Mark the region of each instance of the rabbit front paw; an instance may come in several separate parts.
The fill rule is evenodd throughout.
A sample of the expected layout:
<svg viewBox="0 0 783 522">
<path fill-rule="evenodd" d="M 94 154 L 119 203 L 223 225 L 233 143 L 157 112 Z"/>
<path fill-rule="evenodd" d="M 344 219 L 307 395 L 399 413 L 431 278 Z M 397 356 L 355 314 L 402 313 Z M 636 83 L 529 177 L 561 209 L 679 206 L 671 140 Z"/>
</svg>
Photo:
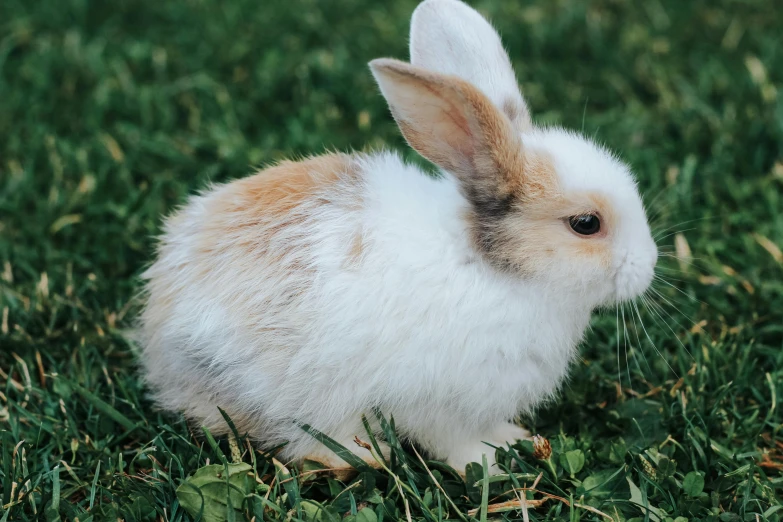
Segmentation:
<svg viewBox="0 0 783 522">
<path fill-rule="evenodd" d="M 456 445 L 449 450 L 446 462 L 460 474 L 464 474 L 466 466 L 470 463 L 475 462 L 481 464 L 483 455 L 487 456 L 488 471 L 491 476 L 505 472 L 497 466 L 494 447 L 505 447 L 507 443 L 512 444 L 518 440 L 528 440 L 533 437 L 529 431 L 514 424 L 504 422 L 482 438 Z"/>
</svg>

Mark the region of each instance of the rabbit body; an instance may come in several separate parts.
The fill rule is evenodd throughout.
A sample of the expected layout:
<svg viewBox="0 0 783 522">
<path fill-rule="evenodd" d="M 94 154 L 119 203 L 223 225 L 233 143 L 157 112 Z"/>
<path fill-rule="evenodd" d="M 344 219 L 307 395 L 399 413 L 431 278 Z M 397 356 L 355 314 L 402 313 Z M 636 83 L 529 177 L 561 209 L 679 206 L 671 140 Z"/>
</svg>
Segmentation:
<svg viewBox="0 0 783 522">
<path fill-rule="evenodd" d="M 168 222 L 157 262 L 147 272 L 151 297 L 143 318 L 151 335 L 145 344 L 145 371 L 161 405 L 200 420 L 216 433 L 227 428 L 217 406 L 223 407 L 237 424 L 267 446 L 289 441 L 284 451 L 291 456 L 318 456 L 319 444 L 296 423 L 305 422 L 347 444 L 363 431 L 360 418 L 374 407 L 393 417 L 402 433 L 443 459 L 462 448 L 441 448 L 444 437 L 454 439 L 453 445 L 473 444 L 458 468 L 492 450 L 480 442 L 505 443 L 494 431 L 513 430 L 505 424 L 556 391 L 590 316 L 590 309 L 548 293 L 546 287 L 499 272 L 479 259 L 469 240 L 468 203 L 451 176 L 436 179 L 390 153 L 314 159 L 278 167 L 212 190 L 193 199 Z M 299 174 L 318 179 L 304 194 L 295 194 L 286 214 L 275 214 L 257 203 L 259 192 L 274 192 L 276 182 Z"/>
<path fill-rule="evenodd" d="M 657 255 L 630 170 L 603 149 L 568 131 L 534 127 L 497 34 L 479 14 L 457 0 L 427 0 L 416 9 L 412 31 L 412 65 L 388 59 L 371 62 L 372 71 L 405 137 L 414 148 L 442 169 L 436 178 L 391 153 L 325 155 L 298 162 L 286 162 L 195 196 L 166 222 L 156 260 L 146 272 L 146 305 L 140 327 L 143 372 L 159 404 L 223 434 L 228 428 L 218 408 L 222 408 L 239 428 L 265 447 L 282 444 L 285 459 L 315 459 L 336 467 L 344 463 L 300 427 L 306 423 L 343 444 L 371 464 L 376 461 L 352 440 L 365 432 L 360 418 L 376 408 L 395 419 L 399 434 L 460 471 L 486 454 L 493 466 L 495 447 L 530 435 L 512 421 L 556 393 L 596 306 L 634 297 L 648 287 Z"/>
</svg>

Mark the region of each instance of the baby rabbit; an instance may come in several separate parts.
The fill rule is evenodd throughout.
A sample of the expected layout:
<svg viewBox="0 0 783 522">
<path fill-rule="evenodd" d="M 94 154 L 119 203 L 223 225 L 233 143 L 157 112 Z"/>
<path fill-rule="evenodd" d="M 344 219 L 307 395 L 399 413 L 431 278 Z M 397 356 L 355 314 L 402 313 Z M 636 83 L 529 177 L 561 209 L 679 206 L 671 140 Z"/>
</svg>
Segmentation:
<svg viewBox="0 0 783 522">
<path fill-rule="evenodd" d="M 280 459 L 315 459 L 335 468 L 346 464 L 300 427 L 308 423 L 374 464 L 371 454 L 351 441 L 365 434 L 360 417 L 376 408 L 395 419 L 399 435 L 460 471 L 486 453 L 493 473 L 498 471 L 492 447 L 530 436 L 512 420 L 557 393 L 595 308 L 640 296 L 651 282 L 657 254 L 631 171 L 608 151 L 571 131 L 534 126 L 498 34 L 476 11 L 458 0 L 425 0 L 413 13 L 410 44 L 411 63 L 386 58 L 370 61 L 370 68 L 409 146 L 440 168 L 438 178 L 404 162 L 395 152 L 331 154 L 278 165 L 195 196 L 166 221 L 155 263 L 144 273 L 146 306 L 140 321 L 143 371 L 160 407 L 180 412 L 218 434 L 228 430 L 218 408 L 224 409 L 239 429 L 267 448 L 285 442 Z"/>
</svg>

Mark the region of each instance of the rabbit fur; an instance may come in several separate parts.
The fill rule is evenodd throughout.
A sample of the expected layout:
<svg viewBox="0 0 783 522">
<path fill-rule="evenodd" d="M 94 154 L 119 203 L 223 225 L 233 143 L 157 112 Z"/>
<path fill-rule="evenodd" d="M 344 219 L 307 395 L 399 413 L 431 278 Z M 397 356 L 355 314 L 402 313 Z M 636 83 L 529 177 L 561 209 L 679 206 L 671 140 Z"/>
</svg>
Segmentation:
<svg viewBox="0 0 783 522">
<path fill-rule="evenodd" d="M 146 303 L 140 322 L 143 374 L 158 404 L 222 434 L 228 430 L 219 407 L 263 448 L 284 444 L 280 458 L 317 460 L 336 467 L 346 464 L 300 427 L 308 423 L 374 464 L 372 456 L 352 441 L 365 433 L 360 417 L 376 408 L 394 417 L 399 435 L 460 471 L 486 454 L 495 474 L 494 448 L 530 435 L 513 420 L 553 396 L 562 384 L 595 308 L 638 296 L 650 284 L 657 255 L 636 185 L 628 167 L 602 147 L 572 132 L 534 126 L 498 34 L 482 16 L 459 0 L 425 0 L 414 12 L 411 30 L 411 64 L 384 58 L 369 65 L 407 141 L 441 169 L 438 178 L 404 162 L 395 152 L 329 154 L 296 162 L 284 162 L 243 179 L 213 187 L 191 198 L 165 222 L 155 261 L 144 274 Z M 588 215 L 600 217 L 601 231 L 586 237 L 573 232 L 570 218 Z"/>
</svg>

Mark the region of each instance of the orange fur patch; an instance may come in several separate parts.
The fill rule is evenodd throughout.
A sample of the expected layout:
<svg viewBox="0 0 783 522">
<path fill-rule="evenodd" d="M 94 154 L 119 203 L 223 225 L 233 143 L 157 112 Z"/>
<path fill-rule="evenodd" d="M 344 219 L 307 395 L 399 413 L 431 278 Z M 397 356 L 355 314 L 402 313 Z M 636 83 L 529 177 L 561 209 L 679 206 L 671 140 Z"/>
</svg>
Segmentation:
<svg viewBox="0 0 783 522">
<path fill-rule="evenodd" d="M 219 188 L 203 200 L 202 217 L 196 221 L 182 213 L 172 218 L 172 228 L 183 229 L 180 223 L 192 222 L 195 226 L 190 235 L 194 249 L 191 262 L 202 280 L 207 280 L 224 271 L 228 261 L 236 273 L 235 278 L 246 278 L 249 283 L 270 274 L 255 276 L 257 270 L 276 271 L 281 279 L 293 281 L 287 295 L 294 299 L 309 285 L 311 268 L 308 233 L 302 226 L 314 206 L 329 204 L 331 196 L 339 192 L 344 199 L 346 187 L 359 187 L 354 181 L 359 174 L 358 165 L 351 156 L 343 154 L 331 154 L 296 162 L 287 161 L 246 178 L 235 181 Z M 233 294 L 232 307 L 254 298 L 252 292 Z M 171 293 L 171 289 L 157 291 L 159 298 Z"/>
<path fill-rule="evenodd" d="M 556 198 L 560 192 L 558 178 L 553 159 L 549 154 L 542 151 L 536 151 L 535 153 L 528 151 L 525 155 L 525 162 L 523 172 L 519 173 L 520 181 L 516 195 L 522 201 L 539 200 L 542 198 Z"/>
<path fill-rule="evenodd" d="M 329 154 L 308 159 L 299 162 L 285 161 L 276 166 L 264 170 L 255 175 L 234 182 L 229 185 L 231 193 L 221 198 L 220 204 L 223 208 L 216 208 L 216 215 L 242 213 L 248 217 L 262 215 L 285 215 L 302 203 L 324 191 L 330 185 L 342 178 L 355 176 L 356 170 L 352 164 L 350 156 L 343 154 Z"/>
<path fill-rule="evenodd" d="M 479 136 L 473 136 L 474 146 L 472 153 L 473 166 L 466 172 L 461 172 L 464 182 L 475 190 L 500 197 L 525 190 L 525 158 L 521 141 L 512 128 L 509 120 L 483 93 L 470 84 L 457 78 L 448 78 L 461 98 L 460 103 L 468 106 L 461 111 L 471 120 L 471 130 Z"/>
<path fill-rule="evenodd" d="M 216 249 L 240 246 L 258 253 L 264 252 L 273 242 L 274 237 L 287 230 L 290 234 L 293 227 L 302 223 L 306 217 L 296 210 L 303 204 L 324 204 L 327 191 L 341 180 L 355 178 L 359 173 L 350 155 L 330 154 L 307 159 L 299 162 L 285 161 L 249 177 L 232 182 L 221 189 L 219 196 L 210 201 L 209 214 L 214 217 L 206 225 L 208 233 L 202 235 L 201 251 L 214 253 Z M 287 257 L 286 245 L 278 245 L 277 257 Z"/>
</svg>

